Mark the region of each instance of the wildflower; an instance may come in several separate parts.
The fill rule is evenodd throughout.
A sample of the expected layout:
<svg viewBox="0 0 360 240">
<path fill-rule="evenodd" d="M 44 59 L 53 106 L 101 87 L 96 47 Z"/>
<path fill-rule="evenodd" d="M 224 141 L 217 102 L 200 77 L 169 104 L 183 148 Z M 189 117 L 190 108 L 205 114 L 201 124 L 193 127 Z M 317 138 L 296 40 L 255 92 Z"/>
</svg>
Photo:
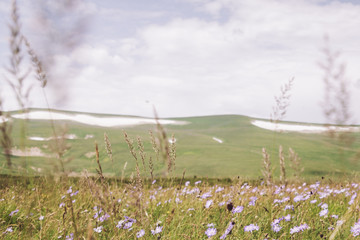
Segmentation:
<svg viewBox="0 0 360 240">
<path fill-rule="evenodd" d="M 69 234 L 71 235 L 67 235 L 65 239 L 66 240 L 73 240 L 74 238 L 74 234 L 72 233 Z"/>
<path fill-rule="evenodd" d="M 70 194 L 70 196 L 75 196 L 79 193 L 78 189 L 76 192 Z"/>
<path fill-rule="evenodd" d="M 158 226 L 154 229 L 156 230 L 151 230 L 152 235 L 155 235 L 162 232 L 162 228 L 164 228 L 162 226 Z"/>
<path fill-rule="evenodd" d="M 186 211 L 194 211 L 196 209 L 192 208 L 190 208 Z"/>
<path fill-rule="evenodd" d="M 330 217 L 337 219 L 338 219 L 338 215 L 333 215 Z"/>
<path fill-rule="evenodd" d="M 289 214 L 284 217 L 282 218 L 287 222 L 291 221 L 291 215 Z"/>
<path fill-rule="evenodd" d="M 257 197 L 250 197 L 251 202 L 250 200 L 249 205 L 250 206 L 254 206 L 257 199 Z"/>
<path fill-rule="evenodd" d="M 124 220 L 120 220 L 116 226 L 117 228 L 121 229 L 125 221 Z"/>
<path fill-rule="evenodd" d="M 72 193 L 72 186 L 70 186 L 70 187 L 67 191 L 68 194 Z"/>
<path fill-rule="evenodd" d="M 224 190 L 224 187 L 219 187 L 215 190 L 215 194 L 216 193 L 220 192 Z"/>
<path fill-rule="evenodd" d="M 65 205 L 65 203 L 63 202 L 59 204 L 59 208 L 66 206 Z"/>
<path fill-rule="evenodd" d="M 358 236 L 359 234 L 360 236 L 360 220 L 359 218 L 358 222 L 355 223 L 354 226 L 351 227 L 351 230 L 350 230 L 354 237 Z"/>
<path fill-rule="evenodd" d="M 132 227 L 133 223 L 134 222 L 129 222 L 131 221 L 127 222 L 124 224 L 123 230 L 124 229 L 130 229 Z"/>
<path fill-rule="evenodd" d="M 17 209 L 13 211 L 9 214 L 9 216 L 13 216 L 15 214 L 19 212 L 19 209 Z"/>
<path fill-rule="evenodd" d="M 103 222 L 109 218 L 110 218 L 110 215 L 107 213 L 106 213 L 100 217 L 99 220 L 101 222 Z"/>
<path fill-rule="evenodd" d="M 204 193 L 201 197 L 202 199 L 206 199 L 207 198 L 212 197 L 211 192 L 206 192 L 208 193 Z"/>
<path fill-rule="evenodd" d="M 311 200 L 310 203 L 313 204 L 317 202 L 317 200 L 315 199 L 313 200 Z"/>
<path fill-rule="evenodd" d="M 92 229 L 97 233 L 101 233 L 103 228 L 103 226 L 99 226 L 99 227 Z"/>
<path fill-rule="evenodd" d="M 201 183 L 201 180 L 198 181 L 193 184 L 197 185 Z"/>
<path fill-rule="evenodd" d="M 44 218 L 45 217 L 41 215 L 39 218 L 39 219 L 41 222 Z"/>
<path fill-rule="evenodd" d="M 257 225 L 251 224 L 249 225 L 244 227 L 244 231 L 247 232 L 258 231 L 259 230 L 259 226 Z"/>
<path fill-rule="evenodd" d="M 243 211 L 244 207 L 242 206 L 237 206 L 236 208 L 232 210 L 232 213 L 241 213 Z"/>
<path fill-rule="evenodd" d="M 327 208 L 322 210 L 321 210 L 319 214 L 320 217 L 322 217 L 328 214 L 328 209 Z"/>
<path fill-rule="evenodd" d="M 156 183 L 156 179 L 152 181 L 152 185 L 154 185 Z"/>
<path fill-rule="evenodd" d="M 225 239 L 227 235 L 229 235 L 231 233 L 233 226 L 234 228 L 235 222 L 230 222 L 229 225 L 225 231 L 225 233 L 219 238 L 221 239 Z"/>
<path fill-rule="evenodd" d="M 213 223 L 211 223 L 206 225 L 208 226 L 206 227 L 210 228 L 215 226 L 215 224 Z"/>
<path fill-rule="evenodd" d="M 186 181 L 185 184 L 186 187 L 190 185 L 190 181 Z"/>
<path fill-rule="evenodd" d="M 278 223 L 274 223 L 276 224 L 272 223 L 271 225 L 272 227 L 272 231 L 275 232 L 279 232 L 282 228 Z"/>
<path fill-rule="evenodd" d="M 351 200 L 347 203 L 350 205 L 352 205 L 353 204 L 355 199 L 357 195 L 357 193 L 354 193 L 351 198 Z"/>
<path fill-rule="evenodd" d="M 218 205 L 218 206 L 222 206 L 226 204 L 225 203 L 224 200 L 222 203 L 221 201 Z"/>
<path fill-rule="evenodd" d="M 294 206 L 292 205 L 286 205 L 284 209 L 285 210 L 294 210 Z"/>
<path fill-rule="evenodd" d="M 5 232 L 2 233 L 4 234 L 13 232 L 13 228 L 12 227 L 8 227 L 5 231 Z"/>
<path fill-rule="evenodd" d="M 145 231 L 146 230 L 142 229 L 140 231 L 136 233 L 136 237 L 139 238 L 143 237 L 145 235 Z"/>
<path fill-rule="evenodd" d="M 306 223 L 299 226 L 296 226 L 290 229 L 290 234 L 292 234 L 304 231 L 304 230 L 309 229 L 309 227 Z"/>
<path fill-rule="evenodd" d="M 205 205 L 205 208 L 208 208 L 212 205 L 213 201 L 214 200 L 208 200 Z"/>
<path fill-rule="evenodd" d="M 215 228 L 208 228 L 205 232 L 205 233 L 208 237 L 209 238 L 210 238 L 215 235 L 216 235 L 217 231 L 217 229 Z"/>
</svg>

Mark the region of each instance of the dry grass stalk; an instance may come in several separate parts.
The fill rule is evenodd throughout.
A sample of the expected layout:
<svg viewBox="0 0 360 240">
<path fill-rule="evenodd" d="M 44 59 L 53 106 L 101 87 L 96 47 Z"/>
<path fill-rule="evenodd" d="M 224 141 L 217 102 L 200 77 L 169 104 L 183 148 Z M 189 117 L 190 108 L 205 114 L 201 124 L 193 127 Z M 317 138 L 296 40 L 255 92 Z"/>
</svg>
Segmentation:
<svg viewBox="0 0 360 240">
<path fill-rule="evenodd" d="M 168 159 L 169 157 L 168 166 L 168 172 L 170 172 L 175 169 L 176 153 L 176 140 L 174 135 L 173 133 L 171 140 L 171 142 L 169 146 Z"/>
<path fill-rule="evenodd" d="M 127 162 L 125 162 L 124 166 L 123 166 L 121 178 L 121 182 L 122 184 L 125 176 L 125 171 L 127 166 Z"/>
<path fill-rule="evenodd" d="M 280 180 L 282 184 L 286 184 L 286 175 L 285 162 L 285 158 L 283 153 L 283 149 L 281 145 L 279 147 L 279 152 L 280 168 L 281 175 L 280 176 Z"/>
<path fill-rule="evenodd" d="M 23 36 L 24 41 L 28 51 L 35 73 L 36 78 L 40 83 L 45 101 L 46 102 L 48 111 L 50 116 L 52 114 L 47 96 L 45 90 L 45 88 L 48 82 L 48 78 L 45 70 L 42 63 L 34 50 L 31 46 L 29 41 Z M 61 166 L 62 172 L 65 173 L 64 162 L 70 160 L 68 159 L 62 160 L 63 155 L 63 151 L 68 149 L 69 145 L 65 143 L 66 139 L 65 137 L 66 133 L 66 128 L 64 128 L 60 131 L 60 135 L 55 128 L 55 124 L 53 119 L 51 118 L 50 122 L 54 137 L 54 146 L 52 150 L 56 154 Z"/>
<path fill-rule="evenodd" d="M 345 76 L 345 72 L 346 66 L 344 63 L 338 63 L 338 59 L 340 56 L 339 52 L 332 51 L 330 47 L 328 38 L 325 38 L 325 46 L 322 50 L 325 57 L 325 61 L 319 63 L 320 68 L 324 70 L 324 75 L 323 80 L 325 87 L 324 100 L 322 104 L 323 108 L 324 115 L 327 122 L 339 125 L 343 125 L 350 124 L 351 119 L 350 106 L 350 92 L 349 88 L 350 84 Z"/>
<path fill-rule="evenodd" d="M 3 149 L 7 164 L 7 166 L 10 170 L 12 168 L 11 153 L 12 145 L 13 143 L 11 134 L 12 132 L 12 123 L 11 123 L 9 114 L 4 113 L 3 110 L 2 100 L 0 97 L 0 134 L 1 132 L 0 141 L 1 145 Z"/>
<path fill-rule="evenodd" d="M 324 71 L 323 81 L 325 86 L 324 100 L 322 103 L 323 111 L 327 124 L 325 124 L 328 128 L 328 133 L 330 137 L 336 137 L 341 144 L 346 147 L 350 147 L 354 143 L 355 139 L 351 132 L 337 132 L 336 129 L 330 129 L 330 124 L 343 125 L 351 124 L 352 119 L 352 115 L 350 111 L 350 102 L 351 98 L 349 86 L 350 86 L 348 79 L 346 77 L 346 65 L 343 63 L 339 63 L 340 52 L 331 50 L 329 43 L 329 39 L 325 36 L 325 46 L 322 50 L 325 60 L 319 63 L 320 68 Z"/>
<path fill-rule="evenodd" d="M 67 127 L 64 124 L 61 128 L 60 132 L 61 134 L 59 135 L 55 134 L 55 136 L 49 146 L 50 150 L 56 154 L 56 157 L 60 165 L 61 171 L 63 173 L 65 173 L 65 164 L 71 161 L 73 159 L 69 158 L 65 158 L 64 156 L 65 154 L 71 147 L 67 142 L 66 136 L 68 131 Z M 54 166 L 55 171 L 58 171 L 58 167 L 55 165 Z"/>
<path fill-rule="evenodd" d="M 272 171 L 270 157 L 265 148 L 262 148 L 263 162 L 263 168 L 262 173 L 265 179 L 267 185 L 271 185 L 272 183 Z"/>
<path fill-rule="evenodd" d="M 159 161 L 159 151 L 160 153 L 159 147 L 156 141 L 156 139 L 152 131 L 150 130 L 149 132 L 151 144 L 152 144 L 152 147 L 156 155 L 156 160 Z"/>
<path fill-rule="evenodd" d="M 291 148 L 289 148 L 289 159 L 291 164 L 290 165 L 294 172 L 294 176 L 299 182 L 302 173 L 304 170 L 305 169 L 301 167 L 301 159 L 295 151 Z"/>
<path fill-rule="evenodd" d="M 8 25 L 11 33 L 10 38 L 10 48 L 11 52 L 10 61 L 10 66 L 5 68 L 12 77 L 10 79 L 6 77 L 5 78 L 11 87 L 14 92 L 16 96 L 17 101 L 20 107 L 24 111 L 28 110 L 29 105 L 29 96 L 32 86 L 26 86 L 25 82 L 30 72 L 30 68 L 24 73 L 22 70 L 23 57 L 22 51 L 23 37 L 21 33 L 21 27 L 16 0 L 13 0 L 12 4 L 11 23 Z"/>
<path fill-rule="evenodd" d="M 282 86 L 281 85 L 280 91 L 281 91 L 279 96 L 275 96 L 275 101 L 276 105 L 273 107 L 273 111 L 270 117 L 271 121 L 277 123 L 282 120 L 283 120 L 287 112 L 287 109 L 290 104 L 290 96 L 291 98 L 290 92 L 293 85 L 294 79 L 295 78 L 291 78 L 287 83 Z"/>
<path fill-rule="evenodd" d="M 113 162 L 113 158 L 112 151 L 111 143 L 106 133 L 104 133 L 104 138 L 106 150 L 110 160 L 112 161 L 110 162 Z"/>
<path fill-rule="evenodd" d="M 139 166 L 138 159 L 134 148 L 133 141 L 133 140 L 129 138 L 129 137 L 125 131 L 123 131 L 125 140 L 127 142 L 130 152 L 134 158 L 136 162 L 135 168 L 136 172 L 136 176 L 135 183 L 136 183 L 135 188 L 134 197 L 136 201 L 136 206 L 138 206 L 142 216 L 142 203 L 141 205 L 143 188 L 142 181 Z"/>
<path fill-rule="evenodd" d="M 173 147 L 173 149 L 170 148 L 169 143 L 166 132 L 160 122 L 156 111 L 154 107 L 154 114 L 157 127 L 158 136 L 159 142 L 159 147 L 164 163 L 167 163 L 167 171 L 166 173 L 168 177 L 172 171 L 173 170 L 174 170 L 176 154 L 175 153 L 175 147 Z"/>
<path fill-rule="evenodd" d="M 151 181 L 155 180 L 154 179 L 154 174 L 153 176 L 154 170 L 154 166 L 153 161 L 151 155 L 149 158 L 149 170 L 151 178 Z"/>
<path fill-rule="evenodd" d="M 105 179 L 105 176 L 104 178 L 103 173 L 99 158 L 99 154 L 98 145 L 95 141 L 96 160 L 96 161 L 98 165 L 98 169 L 96 169 L 97 172 L 101 180 Z"/>
<path fill-rule="evenodd" d="M 137 142 L 138 146 L 139 154 L 141 158 L 144 172 L 146 173 L 146 166 L 145 162 L 146 158 L 146 152 L 144 150 L 144 146 L 142 140 L 140 136 L 137 137 Z"/>
</svg>

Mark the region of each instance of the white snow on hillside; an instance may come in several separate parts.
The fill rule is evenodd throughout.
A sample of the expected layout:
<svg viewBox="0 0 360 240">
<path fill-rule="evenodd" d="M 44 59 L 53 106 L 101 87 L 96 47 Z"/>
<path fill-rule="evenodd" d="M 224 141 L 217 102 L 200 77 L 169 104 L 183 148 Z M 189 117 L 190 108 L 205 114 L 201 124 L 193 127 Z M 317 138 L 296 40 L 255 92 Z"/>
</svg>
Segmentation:
<svg viewBox="0 0 360 240">
<path fill-rule="evenodd" d="M 220 138 L 213 137 L 212 139 L 218 142 L 219 143 L 223 143 L 223 140 L 219 139 Z"/>
<path fill-rule="evenodd" d="M 328 127 L 315 125 L 309 125 L 293 124 L 277 123 L 266 121 L 255 120 L 251 122 L 251 123 L 256 126 L 265 129 L 275 131 L 287 131 L 291 132 L 312 133 L 322 133 L 330 130 L 335 131 L 341 132 L 342 131 L 347 131 L 356 132 L 360 131 L 360 127 L 340 127 L 332 126 Z"/>
<path fill-rule="evenodd" d="M 147 124 L 156 124 L 156 121 L 153 119 L 144 118 L 126 117 L 101 117 L 93 116 L 86 114 L 77 114 L 63 113 L 53 112 L 49 113 L 48 111 L 32 111 L 27 115 L 28 119 L 51 120 L 51 119 L 56 120 L 66 120 L 78 122 L 83 124 L 99 126 L 104 127 L 127 126 L 131 126 Z M 184 121 L 166 120 L 159 120 L 159 122 L 164 125 L 184 125 L 189 123 Z M 15 114 L 11 116 L 14 118 L 24 119 L 26 118 L 26 114 Z"/>
</svg>

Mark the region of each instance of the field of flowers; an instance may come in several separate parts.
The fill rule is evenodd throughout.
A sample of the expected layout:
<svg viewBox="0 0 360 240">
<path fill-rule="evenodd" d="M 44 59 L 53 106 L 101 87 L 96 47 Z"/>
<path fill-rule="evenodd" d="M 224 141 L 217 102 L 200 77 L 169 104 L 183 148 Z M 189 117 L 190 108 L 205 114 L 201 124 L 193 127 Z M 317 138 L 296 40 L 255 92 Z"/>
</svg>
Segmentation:
<svg viewBox="0 0 360 240">
<path fill-rule="evenodd" d="M 210 184 L 206 179 L 177 182 L 170 179 L 144 183 L 138 179 L 131 183 L 110 182 L 100 178 L 85 178 L 54 181 L 46 178 L 32 179 L 2 187 L 0 191 L 0 235 L 2 239 L 203 239 L 351 239 L 360 235 L 359 207 L 359 183 L 333 183 L 323 180 L 317 182 L 267 186 L 262 182 L 252 184 L 241 180 L 233 181 L 229 184 Z"/>
</svg>

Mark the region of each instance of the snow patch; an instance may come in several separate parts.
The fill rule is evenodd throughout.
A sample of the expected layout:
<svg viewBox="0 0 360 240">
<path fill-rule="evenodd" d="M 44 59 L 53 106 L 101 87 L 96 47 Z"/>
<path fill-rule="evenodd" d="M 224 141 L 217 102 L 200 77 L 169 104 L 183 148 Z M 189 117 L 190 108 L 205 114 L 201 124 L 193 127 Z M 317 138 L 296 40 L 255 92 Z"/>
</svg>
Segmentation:
<svg viewBox="0 0 360 240">
<path fill-rule="evenodd" d="M 94 138 L 94 135 L 90 134 L 87 134 L 87 136 L 86 134 L 84 138 L 85 140 Z"/>
<path fill-rule="evenodd" d="M 14 156 L 18 156 L 25 157 L 23 156 L 32 157 L 36 156 L 39 157 L 52 157 L 51 155 L 43 153 L 40 148 L 36 147 L 25 148 L 25 150 L 24 151 L 15 147 L 11 149 L 11 155 Z"/>
<path fill-rule="evenodd" d="M 223 140 L 219 139 L 220 138 L 213 137 L 212 139 L 218 142 L 219 143 L 223 143 Z"/>
<path fill-rule="evenodd" d="M 251 122 L 251 123 L 256 126 L 265 129 L 278 132 L 283 131 L 295 132 L 308 133 L 321 133 L 331 130 L 329 131 L 344 132 L 356 132 L 360 131 L 360 127 L 341 127 L 333 126 L 327 127 L 325 126 L 309 125 L 293 124 L 277 123 L 265 121 L 255 120 Z"/>
<path fill-rule="evenodd" d="M 83 124 L 99 126 L 104 127 L 127 126 L 141 125 L 146 124 L 156 124 L 156 121 L 153 119 L 142 118 L 128 117 L 101 117 L 93 116 L 85 114 L 69 114 L 53 112 L 43 111 L 33 111 L 26 114 L 16 114 L 12 115 L 13 118 L 26 119 L 26 118 L 30 119 L 49 120 L 53 119 L 54 120 L 68 120 L 78 122 Z M 189 123 L 184 121 L 166 120 L 159 120 L 160 123 L 164 125 L 184 125 Z"/>
<path fill-rule="evenodd" d="M 35 136 L 28 137 L 29 140 L 38 141 L 49 141 L 55 139 L 54 137 L 49 137 L 47 138 Z M 66 134 L 64 137 L 65 139 L 69 139 L 72 140 L 77 139 L 77 136 L 74 134 Z M 63 138 L 60 136 L 56 137 L 59 139 Z"/>
</svg>

